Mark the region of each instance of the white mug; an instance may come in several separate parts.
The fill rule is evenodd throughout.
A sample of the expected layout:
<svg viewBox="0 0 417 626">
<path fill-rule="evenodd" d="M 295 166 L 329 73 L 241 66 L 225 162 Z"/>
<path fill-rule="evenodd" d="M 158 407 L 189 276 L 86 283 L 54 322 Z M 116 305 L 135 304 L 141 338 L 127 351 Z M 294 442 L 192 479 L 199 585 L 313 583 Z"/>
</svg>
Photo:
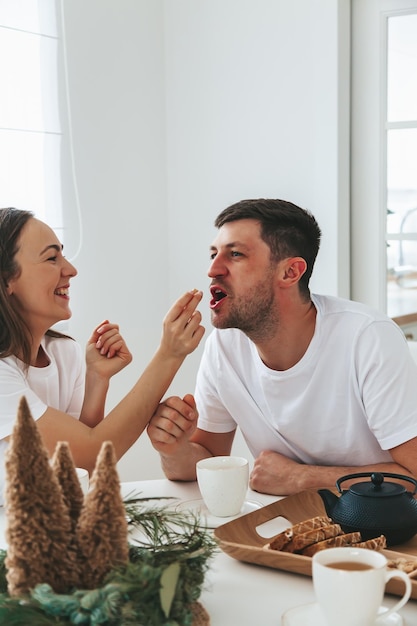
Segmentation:
<svg viewBox="0 0 417 626">
<path fill-rule="evenodd" d="M 196 465 L 197 480 L 203 500 L 209 511 L 212 515 L 220 517 L 227 517 L 237 515 L 241 510 L 244 503 L 247 491 L 249 478 L 249 467 L 248 460 L 242 457 L 232 456 L 215 456 L 198 461 Z"/>
<path fill-rule="evenodd" d="M 405 572 L 387 567 L 387 560 L 383 554 L 377 551 L 363 548 L 356 548 L 352 546 L 326 549 L 316 553 L 313 557 L 312 565 L 314 590 L 326 626 L 368 626 L 372 624 L 378 624 L 379 618 L 384 620 L 394 612 L 398 611 L 409 599 L 411 592 L 411 581 Z M 384 595 L 386 583 L 392 578 L 402 578 L 405 584 L 404 596 L 390 609 L 385 611 L 380 611 Z"/>
<path fill-rule="evenodd" d="M 87 470 L 83 468 L 78 468 L 78 466 L 75 470 L 82 490 L 84 495 L 86 495 L 89 489 L 89 474 Z"/>
</svg>

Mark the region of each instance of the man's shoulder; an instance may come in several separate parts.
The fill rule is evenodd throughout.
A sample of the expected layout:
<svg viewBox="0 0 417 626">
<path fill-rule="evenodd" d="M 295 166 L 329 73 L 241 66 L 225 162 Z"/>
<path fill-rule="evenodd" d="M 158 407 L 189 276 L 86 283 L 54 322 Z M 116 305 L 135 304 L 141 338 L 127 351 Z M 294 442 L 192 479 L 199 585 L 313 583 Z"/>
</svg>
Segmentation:
<svg viewBox="0 0 417 626">
<path fill-rule="evenodd" d="M 363 303 L 344 298 L 333 296 L 317 294 L 312 294 L 312 300 L 322 316 L 335 314 L 344 315 L 355 314 L 362 318 L 366 318 L 370 321 L 386 321 L 391 323 L 392 321 L 386 314 Z"/>
</svg>

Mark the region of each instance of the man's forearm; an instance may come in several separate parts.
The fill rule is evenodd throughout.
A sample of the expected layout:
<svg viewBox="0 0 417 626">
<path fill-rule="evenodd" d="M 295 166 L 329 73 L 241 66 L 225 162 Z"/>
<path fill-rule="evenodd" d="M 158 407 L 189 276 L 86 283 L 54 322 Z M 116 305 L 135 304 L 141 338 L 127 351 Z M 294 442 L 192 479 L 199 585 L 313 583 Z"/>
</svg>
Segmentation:
<svg viewBox="0 0 417 626">
<path fill-rule="evenodd" d="M 204 447 L 198 443 L 188 442 L 176 455 L 165 455 L 161 454 L 161 460 L 162 468 L 166 476 L 169 480 L 188 481 L 196 481 L 196 463 L 200 460 L 212 456 L 212 454 Z"/>
<path fill-rule="evenodd" d="M 354 466 L 350 467 L 340 466 L 307 466 L 300 465 L 299 480 L 300 490 L 305 489 L 312 489 L 324 487 L 335 487 L 337 480 L 343 476 L 352 474 L 377 472 L 384 473 L 393 473 L 408 476 L 412 476 L 410 472 L 404 467 L 395 462 L 382 463 L 366 466 Z M 343 484 L 345 488 L 354 482 L 358 482 L 358 479 L 354 479 Z"/>
<path fill-rule="evenodd" d="M 288 458 L 281 454 L 270 451 L 263 451 L 255 461 L 250 480 L 251 488 L 262 493 L 274 495 L 292 495 L 302 491 L 323 488 L 334 488 L 338 479 L 345 475 L 370 472 L 392 473 L 410 476 L 411 472 L 396 461 L 364 466 L 326 466 L 302 464 Z M 346 481 L 345 488 L 353 482 Z"/>
</svg>

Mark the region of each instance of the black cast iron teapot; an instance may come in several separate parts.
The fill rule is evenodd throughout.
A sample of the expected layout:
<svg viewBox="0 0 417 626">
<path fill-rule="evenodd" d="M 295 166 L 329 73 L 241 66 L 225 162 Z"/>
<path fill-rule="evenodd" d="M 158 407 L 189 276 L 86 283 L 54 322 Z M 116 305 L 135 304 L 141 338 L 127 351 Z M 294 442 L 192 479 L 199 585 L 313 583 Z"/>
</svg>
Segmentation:
<svg viewBox="0 0 417 626">
<path fill-rule="evenodd" d="M 341 495 L 339 496 L 327 489 L 317 490 L 323 501 L 327 514 L 334 522 L 339 524 L 345 533 L 356 531 L 360 531 L 364 541 L 382 534 L 386 537 L 387 545 L 394 545 L 402 543 L 408 540 L 417 533 L 417 500 L 413 497 L 417 489 L 417 481 L 410 477 L 391 473 L 368 472 L 347 475 L 340 478 L 336 481 L 336 487 Z M 371 481 L 364 481 L 355 483 L 347 490 L 342 491 L 341 486 L 342 482 L 370 476 Z M 412 493 L 399 483 L 385 481 L 385 477 L 413 483 L 414 489 Z"/>
</svg>

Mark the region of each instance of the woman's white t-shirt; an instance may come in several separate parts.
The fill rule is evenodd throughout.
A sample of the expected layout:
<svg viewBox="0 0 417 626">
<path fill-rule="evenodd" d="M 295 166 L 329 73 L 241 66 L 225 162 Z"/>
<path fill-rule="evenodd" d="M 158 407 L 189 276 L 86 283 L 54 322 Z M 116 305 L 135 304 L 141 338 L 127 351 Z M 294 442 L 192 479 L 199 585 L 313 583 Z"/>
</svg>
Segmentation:
<svg viewBox="0 0 417 626">
<path fill-rule="evenodd" d="M 223 433 L 233 431 L 238 425 L 254 458 L 263 450 L 273 450 L 304 464 L 359 466 L 392 460 L 388 450 L 417 436 L 417 367 L 412 358 L 404 335 L 399 327 L 386 316 L 361 304 L 335 297 L 312 295 L 317 312 L 315 333 L 306 352 L 296 365 L 285 371 L 270 370 L 261 360 L 254 344 L 238 329 L 215 329 L 207 339 L 197 378 L 196 399 L 199 416 L 198 427 L 208 432 Z"/>
<path fill-rule="evenodd" d="M 21 397 L 25 396 L 34 421 L 38 419 L 45 413 L 48 406 L 64 412 L 78 419 L 80 414 L 84 397 L 85 373 L 84 359 L 79 345 L 74 341 L 70 339 L 45 336 L 42 342 L 43 348 L 50 361 L 48 366 L 43 368 L 29 367 L 26 371 L 23 363 L 15 357 L 11 356 L 0 360 L 0 503 L 3 492 L 5 475 L 4 466 L 4 456 L 8 443 L 3 439 L 11 435 L 16 418 L 17 412 Z"/>
</svg>

